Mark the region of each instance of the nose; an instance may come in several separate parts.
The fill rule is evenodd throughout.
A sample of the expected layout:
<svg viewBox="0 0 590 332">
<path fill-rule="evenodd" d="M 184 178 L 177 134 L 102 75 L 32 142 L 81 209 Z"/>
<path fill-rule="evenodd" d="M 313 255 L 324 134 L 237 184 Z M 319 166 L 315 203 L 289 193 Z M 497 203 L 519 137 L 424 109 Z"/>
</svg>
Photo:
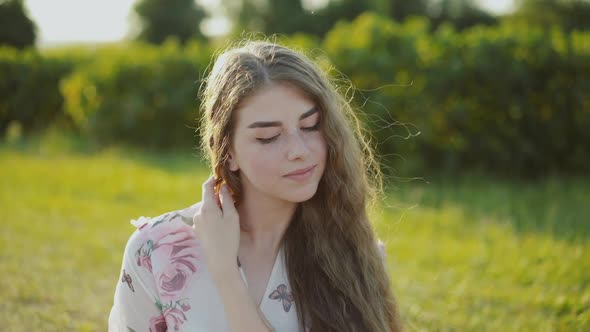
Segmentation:
<svg viewBox="0 0 590 332">
<path fill-rule="evenodd" d="M 308 157 L 310 151 L 304 138 L 302 134 L 297 132 L 289 135 L 288 139 L 287 156 L 288 160 L 305 159 Z"/>
</svg>

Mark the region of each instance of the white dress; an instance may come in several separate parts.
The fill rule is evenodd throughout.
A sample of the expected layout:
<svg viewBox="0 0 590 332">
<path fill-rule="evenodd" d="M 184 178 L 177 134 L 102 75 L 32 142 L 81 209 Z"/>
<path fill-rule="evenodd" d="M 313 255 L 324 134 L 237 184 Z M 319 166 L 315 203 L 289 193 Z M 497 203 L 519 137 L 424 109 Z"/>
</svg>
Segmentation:
<svg viewBox="0 0 590 332">
<path fill-rule="evenodd" d="M 148 331 L 152 332 L 171 331 L 228 331 L 227 321 L 222 300 L 204 262 L 200 246 L 192 227 L 192 218 L 200 202 L 185 209 L 166 213 L 155 218 L 141 217 L 131 222 L 137 229 L 130 237 L 125 248 L 121 270 L 114 296 L 114 303 L 111 309 L 108 322 L 110 332 Z M 300 330 L 296 305 L 293 300 L 284 260 L 284 254 L 281 247 L 276 259 L 259 308 L 261 312 L 276 331 L 294 332 Z M 243 281 L 248 284 L 240 268 Z"/>
</svg>

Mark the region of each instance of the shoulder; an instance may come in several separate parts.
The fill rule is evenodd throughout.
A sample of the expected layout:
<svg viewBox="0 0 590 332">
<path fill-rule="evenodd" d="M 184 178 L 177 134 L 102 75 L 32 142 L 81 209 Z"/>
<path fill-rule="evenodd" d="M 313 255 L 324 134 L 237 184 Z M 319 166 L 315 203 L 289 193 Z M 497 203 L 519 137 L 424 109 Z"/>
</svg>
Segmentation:
<svg viewBox="0 0 590 332">
<path fill-rule="evenodd" d="M 201 202 L 198 202 L 186 208 L 166 212 L 154 217 L 150 217 L 142 216 L 136 219 L 131 220 L 130 223 L 134 226 L 139 230 L 143 230 L 145 228 L 150 229 L 155 227 L 161 224 L 176 222 L 180 221 L 184 225 L 192 226 L 193 222 L 192 219 L 195 212 L 197 211 L 201 204 Z"/>
<path fill-rule="evenodd" d="M 157 282 L 166 281 L 163 275 L 169 276 L 171 271 L 183 271 L 185 277 L 195 273 L 200 259 L 199 243 L 192 227 L 192 217 L 200 206 L 199 202 L 189 207 L 164 213 L 154 217 L 147 217 L 143 216 L 130 221 L 136 228 L 135 232 L 131 235 L 125 249 L 125 256 L 139 269 L 143 268 L 155 277 Z"/>
<path fill-rule="evenodd" d="M 194 234 L 192 230 L 193 221 L 192 220 L 194 214 L 200 206 L 202 202 L 198 202 L 190 206 L 177 210 L 169 211 L 153 217 L 142 216 L 136 219 L 132 219 L 130 222 L 136 229 L 128 239 L 125 250 L 125 254 L 129 257 L 134 257 L 139 260 L 140 257 L 150 255 L 157 248 L 166 243 L 170 244 L 190 240 L 190 244 L 196 245 Z"/>
<path fill-rule="evenodd" d="M 162 312 L 168 326 L 174 326 L 178 328 L 186 321 L 192 306 L 196 308 L 201 298 L 192 296 L 191 291 L 194 284 L 193 280 L 199 276 L 204 265 L 198 242 L 192 227 L 192 217 L 200 206 L 200 202 L 188 207 L 163 213 L 154 217 L 142 216 L 130 222 L 137 228 L 129 239 L 125 250 L 126 266 L 130 272 L 129 280 L 140 280 L 135 284 L 143 286 L 155 301 L 157 307 Z"/>
</svg>

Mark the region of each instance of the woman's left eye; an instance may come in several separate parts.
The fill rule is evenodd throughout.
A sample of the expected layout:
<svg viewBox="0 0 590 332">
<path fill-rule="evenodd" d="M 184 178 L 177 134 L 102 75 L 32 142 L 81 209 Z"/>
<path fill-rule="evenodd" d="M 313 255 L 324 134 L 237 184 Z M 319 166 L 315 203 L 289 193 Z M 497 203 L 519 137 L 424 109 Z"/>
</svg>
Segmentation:
<svg viewBox="0 0 590 332">
<path fill-rule="evenodd" d="M 268 138 L 256 138 L 256 140 L 260 143 L 264 144 L 268 144 L 271 143 L 277 139 L 280 135 L 278 135 Z M 303 127 L 301 128 L 302 130 L 307 132 L 311 132 L 319 130 L 320 126 L 320 122 L 318 121 L 314 126 L 308 127 Z"/>
<path fill-rule="evenodd" d="M 314 126 L 308 127 L 302 127 L 301 129 L 305 131 L 315 131 L 319 129 L 320 124 L 319 120 Z"/>
<path fill-rule="evenodd" d="M 256 138 L 256 140 L 263 144 L 267 144 L 272 142 L 280 135 L 277 135 L 270 138 Z"/>
</svg>

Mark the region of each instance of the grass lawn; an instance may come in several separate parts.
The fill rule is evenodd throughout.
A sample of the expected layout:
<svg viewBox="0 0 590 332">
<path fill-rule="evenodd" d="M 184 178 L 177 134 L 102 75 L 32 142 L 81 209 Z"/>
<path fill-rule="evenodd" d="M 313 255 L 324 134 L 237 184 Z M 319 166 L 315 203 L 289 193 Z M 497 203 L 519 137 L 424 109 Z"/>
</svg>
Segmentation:
<svg viewBox="0 0 590 332">
<path fill-rule="evenodd" d="M 590 178 L 553 178 L 534 183 L 526 182 L 518 183 L 487 178 L 466 177 L 461 179 L 432 179 L 397 182 L 397 187 L 388 189 L 388 196 L 374 218 L 379 237 L 386 243 L 389 270 L 407 331 L 590 331 Z M 0 225 L 0 321 L 5 331 L 105 331 L 126 240 L 134 229 L 128 220 L 143 216 L 153 216 L 190 205 L 200 199 L 201 185 L 209 173 L 191 153 L 151 154 L 132 153 L 122 149 L 112 149 L 92 154 L 57 152 L 48 146 L 25 150 L 2 145 L 0 149 L 0 210 L 5 218 Z"/>
</svg>

